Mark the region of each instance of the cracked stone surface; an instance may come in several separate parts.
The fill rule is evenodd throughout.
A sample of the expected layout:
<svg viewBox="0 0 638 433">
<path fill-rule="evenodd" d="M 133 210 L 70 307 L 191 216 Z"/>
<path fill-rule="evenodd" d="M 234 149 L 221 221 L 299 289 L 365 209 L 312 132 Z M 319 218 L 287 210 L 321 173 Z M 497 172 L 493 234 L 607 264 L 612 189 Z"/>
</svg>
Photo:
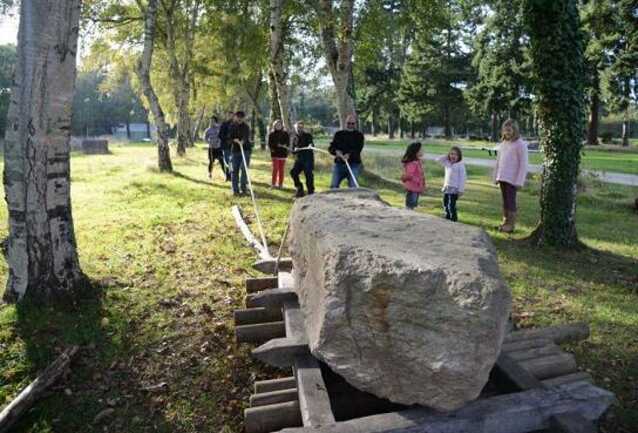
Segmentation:
<svg viewBox="0 0 638 433">
<path fill-rule="evenodd" d="M 298 293 L 311 352 L 357 388 L 398 403 L 424 405 L 440 410 L 453 410 L 478 397 L 499 354 L 511 305 L 511 295 L 499 272 L 494 246 L 483 230 L 406 210 L 388 207 L 373 190 L 357 189 L 321 193 L 296 201 L 290 217 L 290 249 L 293 260 L 295 289 Z"/>
</svg>

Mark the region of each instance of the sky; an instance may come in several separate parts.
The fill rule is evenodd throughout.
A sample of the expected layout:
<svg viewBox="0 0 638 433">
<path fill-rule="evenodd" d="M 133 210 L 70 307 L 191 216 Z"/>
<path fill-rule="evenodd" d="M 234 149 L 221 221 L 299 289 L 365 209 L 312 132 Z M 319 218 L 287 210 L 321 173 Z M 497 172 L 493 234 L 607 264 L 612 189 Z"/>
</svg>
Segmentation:
<svg viewBox="0 0 638 433">
<path fill-rule="evenodd" d="M 17 38 L 19 19 L 17 14 L 11 16 L 7 15 L 0 16 L 0 45 L 12 43 L 13 44 L 17 44 Z"/>
</svg>

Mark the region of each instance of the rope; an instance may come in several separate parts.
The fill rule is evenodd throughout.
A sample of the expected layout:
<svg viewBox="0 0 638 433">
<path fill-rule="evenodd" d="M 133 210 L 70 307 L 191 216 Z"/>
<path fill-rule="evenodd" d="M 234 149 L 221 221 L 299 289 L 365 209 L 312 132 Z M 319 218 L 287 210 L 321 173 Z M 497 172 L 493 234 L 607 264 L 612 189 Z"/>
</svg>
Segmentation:
<svg viewBox="0 0 638 433">
<path fill-rule="evenodd" d="M 340 158 L 344 161 L 350 176 L 356 188 L 360 187 L 356 178 L 354 175 L 349 163 L 347 159 L 343 158 Z M 308 150 L 323 152 L 323 153 L 330 154 L 328 151 L 312 146 L 309 147 L 297 149 L 297 151 Z"/>
<path fill-rule="evenodd" d="M 259 229 L 263 245 L 266 252 L 269 251 L 260 216 L 252 185 L 249 171 L 243 147 L 243 141 L 239 146 L 241 151 L 242 159 L 248 183 L 250 193 L 255 212 L 258 228 Z M 238 175 L 238 173 L 233 175 Z"/>
</svg>

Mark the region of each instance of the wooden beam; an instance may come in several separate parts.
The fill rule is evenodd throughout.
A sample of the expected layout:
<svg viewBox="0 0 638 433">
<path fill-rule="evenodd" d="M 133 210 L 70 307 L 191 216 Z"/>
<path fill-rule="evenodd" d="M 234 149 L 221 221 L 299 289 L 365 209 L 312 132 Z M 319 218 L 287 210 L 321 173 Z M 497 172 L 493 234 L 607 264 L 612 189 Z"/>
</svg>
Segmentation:
<svg viewBox="0 0 638 433">
<path fill-rule="evenodd" d="M 552 340 L 554 343 L 559 344 L 583 340 L 588 338 L 590 334 L 589 326 L 585 323 L 572 323 L 574 324 L 561 325 L 549 327 L 515 331 L 505 337 L 505 343 L 509 343 L 529 339 L 542 338 Z"/>
<path fill-rule="evenodd" d="M 234 321 L 236 326 L 256 324 L 279 321 L 282 321 L 283 317 L 281 309 L 269 309 L 262 307 L 258 307 L 256 308 L 242 309 L 234 311 Z"/>
<path fill-rule="evenodd" d="M 327 390 L 318 361 L 310 355 L 296 357 L 294 365 L 294 369 L 297 380 L 297 386 L 299 398 L 299 405 L 301 413 L 303 425 L 307 427 L 315 427 L 327 425 L 336 423 L 332 410 Z"/>
<path fill-rule="evenodd" d="M 498 380 L 508 382 L 517 389 L 521 390 L 525 390 L 537 388 L 541 388 L 542 384 L 536 377 L 505 353 L 501 353 L 495 366 L 495 372 L 498 378 Z"/>
<path fill-rule="evenodd" d="M 246 293 L 253 293 L 264 290 L 276 288 L 278 287 L 278 277 L 261 277 L 259 278 L 247 278 L 245 281 Z"/>
<path fill-rule="evenodd" d="M 542 381 L 543 387 L 547 388 L 573 382 L 585 381 L 593 383 L 593 378 L 589 373 L 583 372 L 578 372 L 556 377 L 551 379 L 546 379 Z"/>
<path fill-rule="evenodd" d="M 296 388 L 296 381 L 295 377 L 288 377 L 284 378 L 280 378 L 260 381 L 256 381 L 254 385 L 254 389 L 256 394 L 269 392 L 293 388 Z"/>
<path fill-rule="evenodd" d="M 577 365 L 574 356 L 564 352 L 562 352 L 557 355 L 552 355 L 544 357 L 525 360 L 520 362 L 521 366 L 532 374 L 539 380 L 547 379 L 573 373 L 577 371 Z"/>
<path fill-rule="evenodd" d="M 44 369 L 40 375 L 23 390 L 19 393 L 17 397 L 6 406 L 0 413 L 0 432 L 5 433 L 18 421 L 21 415 L 25 412 L 43 395 L 47 388 L 57 381 L 64 373 L 70 365 L 72 359 L 80 348 L 77 346 L 71 346 L 55 359 L 49 366 Z"/>
<path fill-rule="evenodd" d="M 265 246 L 254 236 L 245 222 L 238 206 L 235 205 L 231 208 L 231 212 L 235 221 L 237 226 L 250 246 L 256 250 L 261 260 L 272 260 L 272 257 L 267 248 L 267 246 Z"/>
<path fill-rule="evenodd" d="M 549 339 L 539 338 L 535 338 L 533 339 L 527 339 L 516 341 L 503 343 L 501 350 L 504 352 L 512 352 L 522 350 L 538 348 L 553 344 L 555 343 Z"/>
<path fill-rule="evenodd" d="M 299 404 L 296 400 L 287 402 L 249 408 L 244 410 L 244 427 L 246 433 L 268 433 L 281 430 L 288 427 L 296 427 L 302 425 L 299 407 Z"/>
<path fill-rule="evenodd" d="M 561 386 L 550 390 L 541 388 L 476 400 L 456 411 L 449 413 L 442 413 L 424 408 L 417 408 L 404 411 L 375 415 L 332 424 L 325 424 L 320 427 L 309 427 L 284 429 L 281 433 L 379 433 L 383 432 L 402 433 L 476 433 L 480 432 L 501 433 L 527 433 L 548 428 L 552 416 L 567 413 L 578 413 L 591 422 L 600 417 L 615 400 L 612 393 L 585 382 L 578 382 Z"/>
<path fill-rule="evenodd" d="M 522 361 L 553 355 L 558 355 L 563 353 L 559 346 L 552 343 L 545 346 L 537 348 L 527 349 L 507 352 L 508 356 L 512 358 L 515 361 L 521 362 Z"/>
<path fill-rule="evenodd" d="M 276 258 L 262 258 L 253 264 L 253 268 L 261 272 L 268 274 L 274 274 L 276 267 Z M 279 271 L 288 272 L 292 270 L 293 263 L 291 258 L 281 258 L 279 262 Z"/>
<path fill-rule="evenodd" d="M 550 429 L 560 432 L 569 433 L 597 433 L 598 430 L 591 421 L 586 419 L 580 414 L 576 412 L 557 414 L 550 418 Z"/>
<path fill-rule="evenodd" d="M 259 307 L 272 308 L 282 308 L 284 303 L 288 301 L 293 301 L 297 300 L 297 293 L 290 289 L 268 289 L 255 294 L 248 295 L 246 298 L 246 306 L 249 308 Z"/>
<path fill-rule="evenodd" d="M 263 343 L 271 339 L 285 337 L 285 325 L 283 321 L 278 322 L 274 322 L 249 325 L 236 326 L 235 331 L 236 341 L 239 343 Z"/>
<path fill-rule="evenodd" d="M 264 406 L 273 404 L 282 403 L 293 401 L 297 401 L 298 397 L 297 388 L 289 388 L 291 389 L 280 390 L 268 392 L 264 393 L 254 394 L 250 397 L 250 406 L 253 407 Z"/>
<path fill-rule="evenodd" d="M 274 339 L 268 341 L 262 345 L 252 350 L 252 356 L 269 365 L 280 368 L 289 367 L 293 365 L 296 357 L 302 355 L 310 355 L 310 353 L 307 342 L 294 339 L 294 338 L 287 337 Z"/>
</svg>

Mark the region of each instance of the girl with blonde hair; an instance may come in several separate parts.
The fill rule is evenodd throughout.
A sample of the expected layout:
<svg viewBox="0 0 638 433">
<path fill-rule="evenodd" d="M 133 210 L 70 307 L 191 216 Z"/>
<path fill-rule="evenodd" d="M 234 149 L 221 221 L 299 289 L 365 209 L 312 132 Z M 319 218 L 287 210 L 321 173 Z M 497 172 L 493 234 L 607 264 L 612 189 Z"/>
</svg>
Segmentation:
<svg viewBox="0 0 638 433">
<path fill-rule="evenodd" d="M 501 190 L 503 203 L 503 219 L 501 224 L 498 229 L 503 232 L 510 233 L 514 231 L 517 217 L 517 201 L 516 199 L 517 191 L 524 185 L 528 170 L 528 150 L 527 143 L 520 136 L 520 131 L 517 122 L 512 119 L 507 119 L 503 124 L 501 130 L 501 142 L 499 147 L 497 160 L 494 172 L 494 182 L 499 185 Z"/>
</svg>

